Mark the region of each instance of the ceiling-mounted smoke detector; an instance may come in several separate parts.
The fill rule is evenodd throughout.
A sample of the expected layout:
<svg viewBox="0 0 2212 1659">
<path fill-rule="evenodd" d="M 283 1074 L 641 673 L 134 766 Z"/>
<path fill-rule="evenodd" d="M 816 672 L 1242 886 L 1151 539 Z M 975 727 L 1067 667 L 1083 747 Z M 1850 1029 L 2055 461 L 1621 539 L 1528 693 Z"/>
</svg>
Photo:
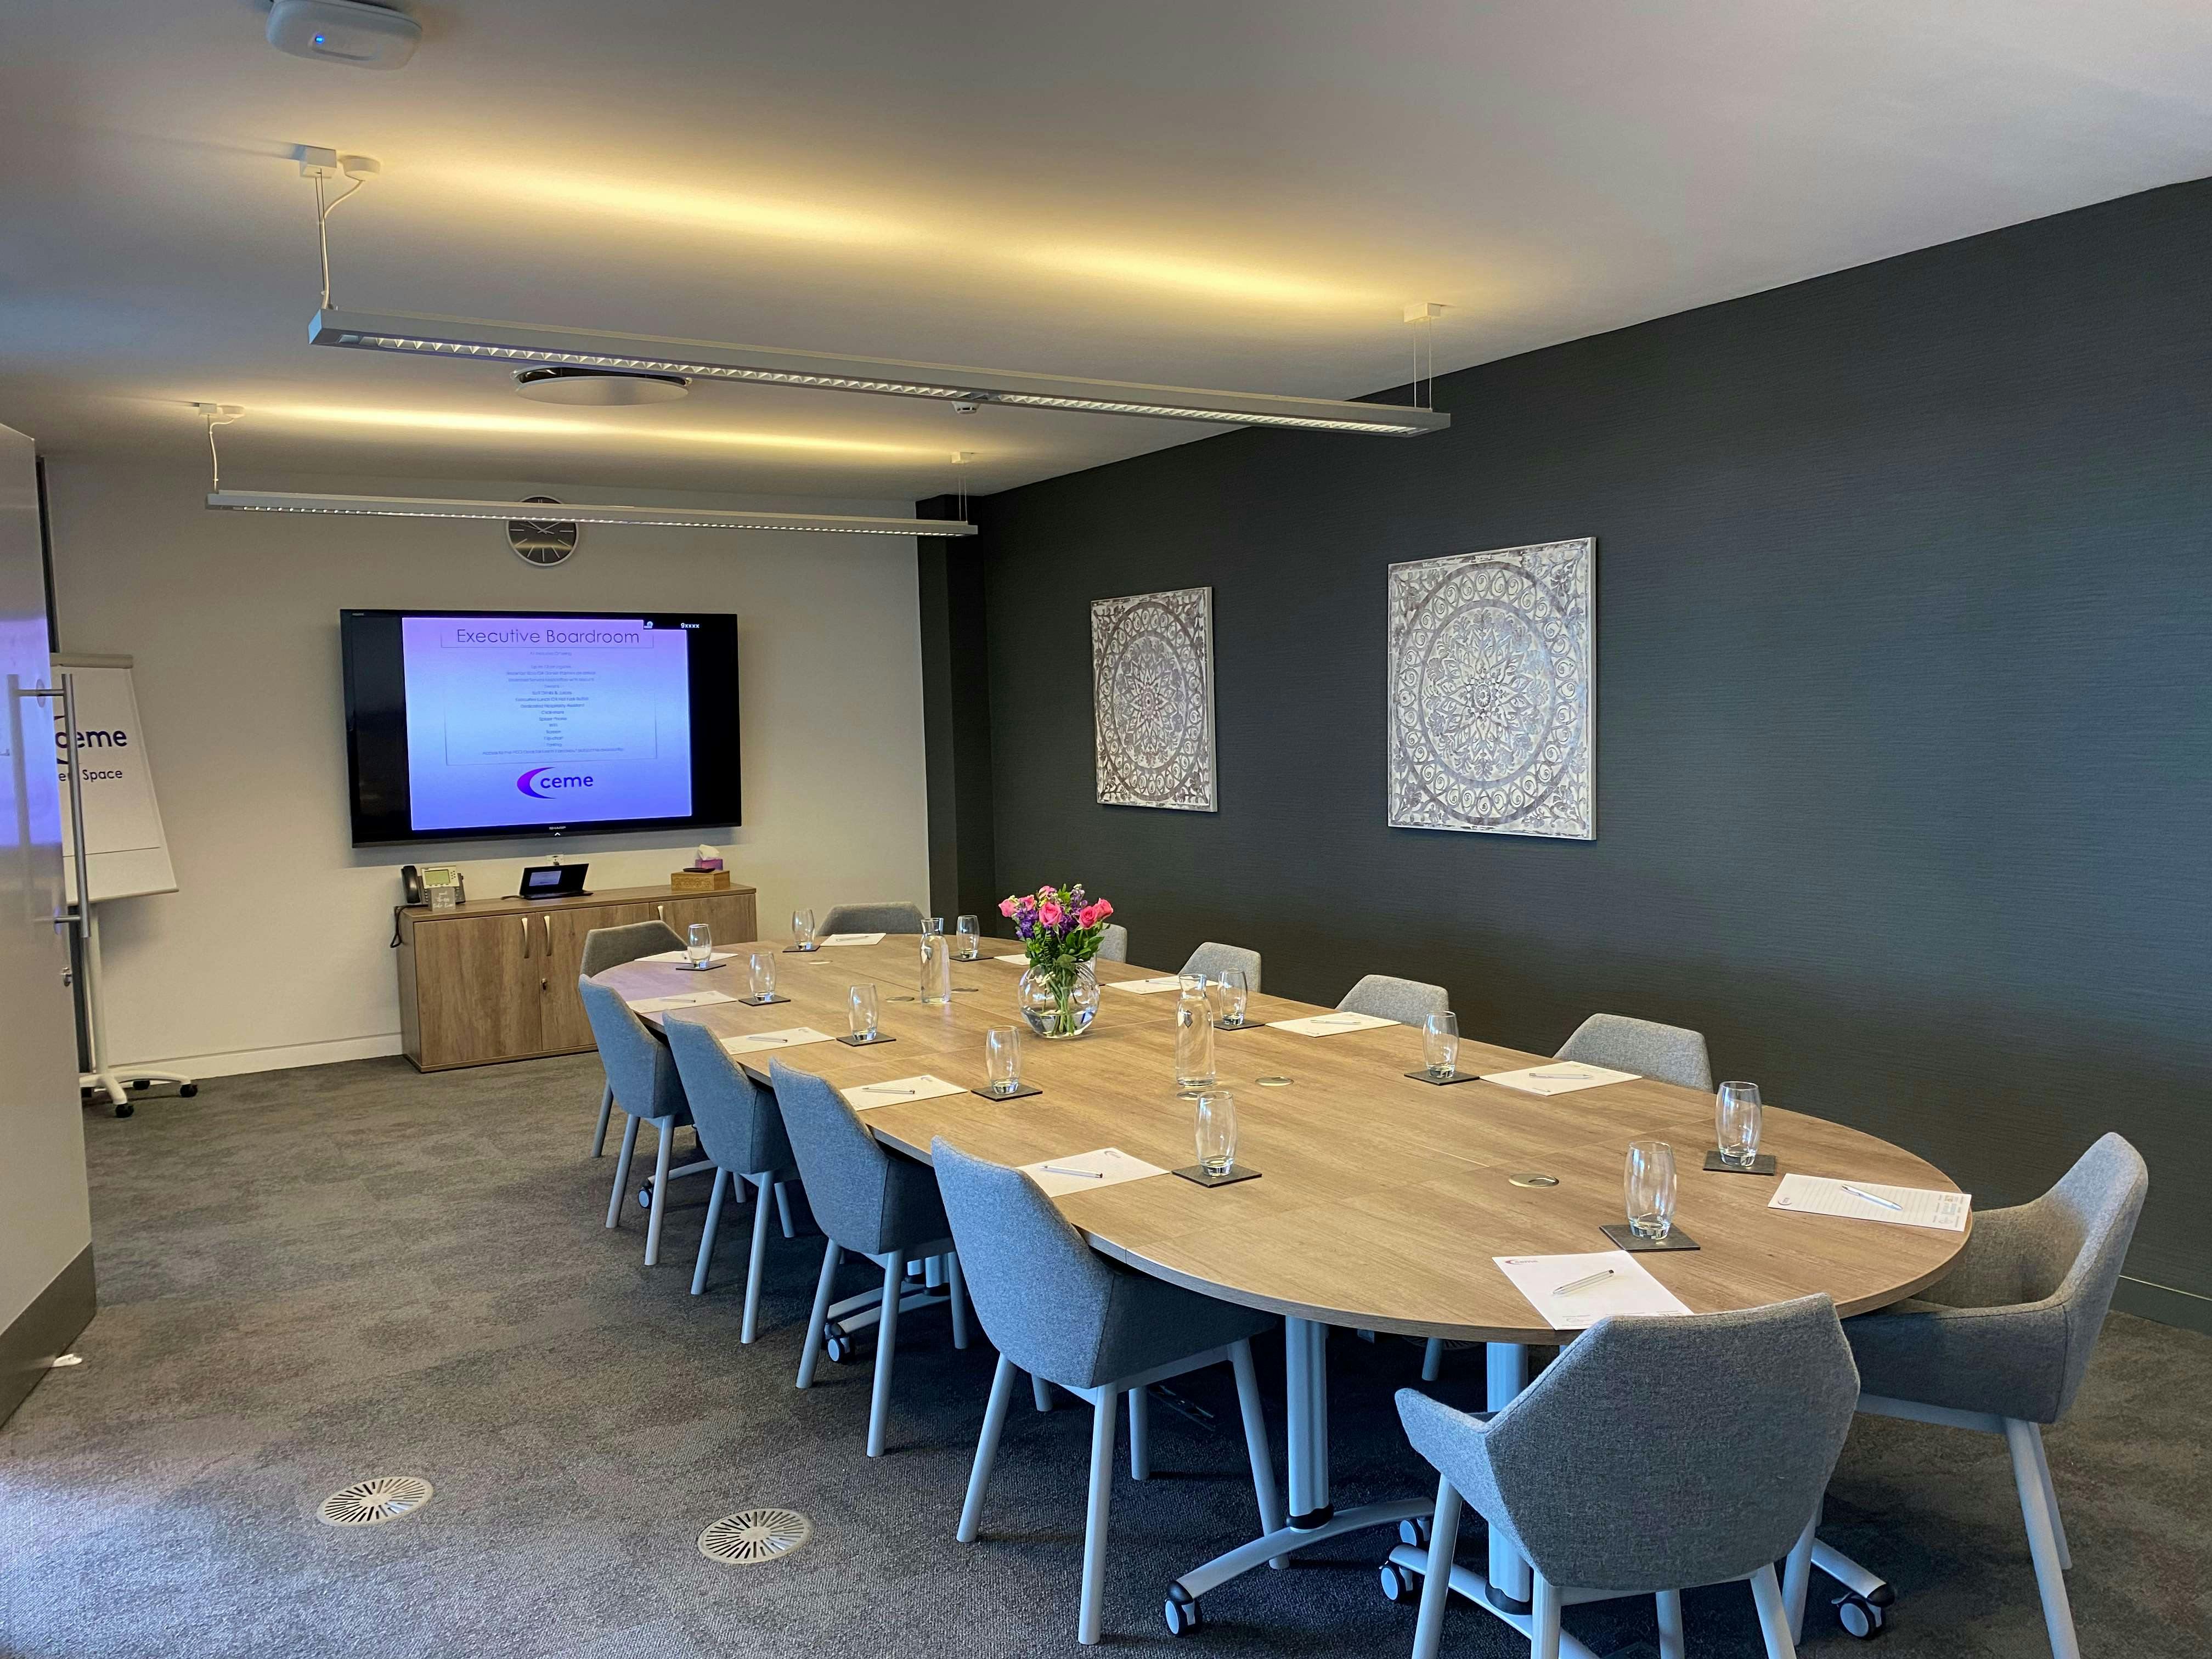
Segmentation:
<svg viewBox="0 0 2212 1659">
<path fill-rule="evenodd" d="M 519 370 L 514 376 L 519 394 L 538 402 L 575 406 L 602 407 L 630 406 L 674 401 L 687 396 L 690 382 L 684 376 L 567 367 L 554 367 Z"/>
<path fill-rule="evenodd" d="M 267 27 L 268 42 L 288 54 L 382 71 L 398 69 L 410 60 L 421 40 L 422 25 L 401 11 L 365 0 L 274 0 Z"/>
</svg>

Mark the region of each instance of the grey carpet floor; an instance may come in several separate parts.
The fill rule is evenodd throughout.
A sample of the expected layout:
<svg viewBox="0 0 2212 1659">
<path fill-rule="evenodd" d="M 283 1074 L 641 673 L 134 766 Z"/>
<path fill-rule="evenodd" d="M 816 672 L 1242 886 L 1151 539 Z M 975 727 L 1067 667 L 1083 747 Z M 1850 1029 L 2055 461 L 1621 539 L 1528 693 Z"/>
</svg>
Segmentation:
<svg viewBox="0 0 2212 1659">
<path fill-rule="evenodd" d="M 131 1121 L 87 1115 L 102 1310 L 79 1345 L 83 1366 L 52 1373 L 0 1434 L 0 1654 L 9 1659 L 466 1655 L 471 1659 L 704 1659 L 726 1656 L 1009 1656 L 1073 1650 L 1088 1410 L 1037 1414 L 1018 1400 L 978 1545 L 951 1537 L 994 1358 L 983 1341 L 954 1352 L 940 1312 L 913 1316 L 902 1328 L 892 1452 L 866 1459 L 866 1356 L 802 1395 L 790 1386 L 820 1240 L 773 1238 L 760 1341 L 736 1341 L 745 1212 L 731 1223 L 708 1295 L 686 1294 L 702 1206 L 676 1211 L 659 1268 L 643 1269 L 640 1212 L 603 1230 L 610 1163 L 586 1158 L 597 1065 L 580 1058 L 422 1077 L 396 1059 L 214 1081 L 195 1102 L 149 1100 Z M 2205 1427 L 2212 1401 L 2212 1340 L 2115 1315 L 2074 1416 L 2048 1443 L 2075 1556 L 2070 1585 L 2088 1655 L 2212 1652 Z M 1252 1530 L 1233 1395 L 1225 1372 L 1188 1379 L 1187 1398 L 1214 1424 L 1156 1409 L 1153 1480 L 1117 1483 L 1107 1620 L 1110 1646 L 1216 1655 L 1399 1656 L 1409 1650 L 1413 1613 L 1378 1594 L 1379 1533 L 1335 1540 L 1286 1572 L 1256 1572 L 1209 1595 L 1206 1632 L 1175 1644 L 1158 1611 L 1168 1579 Z M 2045 1652 L 2028 1558 L 2001 1446 L 1958 1432 L 1865 1419 L 1856 1429 L 1829 1498 L 1826 1535 L 1893 1578 L 1901 1598 L 1881 1649 L 1893 1657 Z M 1429 1490 L 1395 1427 L 1389 1395 L 1417 1374 L 1417 1349 L 1340 1334 L 1331 1346 L 1338 1502 Z M 718 1567 L 695 1548 L 706 1522 L 754 1504 L 787 1504 L 812 1517 L 813 1541 L 780 1564 Z M 317 1503 L 358 1478 L 418 1474 L 438 1489 L 424 1510 L 383 1527 L 340 1531 L 315 1522 Z M 1749 1594 L 1736 1586 L 1686 1597 L 1692 1656 L 1757 1653 Z M 1655 1654 L 1648 1603 L 1571 1608 L 1567 1625 L 1601 1656 Z M 1525 1653 L 1502 1624 L 1461 1606 L 1447 1626 L 1448 1655 Z M 1474 1404 L 1480 1356 L 1454 1356 L 1442 1395 Z M 1857 1651 L 1816 1603 L 1808 1650 Z M 1261 1360 L 1279 1446 L 1280 1352 Z"/>
</svg>

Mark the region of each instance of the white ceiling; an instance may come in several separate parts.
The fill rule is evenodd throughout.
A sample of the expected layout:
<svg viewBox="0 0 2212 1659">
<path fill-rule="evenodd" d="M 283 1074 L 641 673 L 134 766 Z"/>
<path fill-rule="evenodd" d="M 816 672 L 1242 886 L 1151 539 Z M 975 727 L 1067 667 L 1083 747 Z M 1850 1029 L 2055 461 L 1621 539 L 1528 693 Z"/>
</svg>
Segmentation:
<svg viewBox="0 0 2212 1659">
<path fill-rule="evenodd" d="M 1407 378 L 1407 302 L 1445 301 L 1437 366 L 1459 368 L 2212 171 L 2212 8 L 2201 0 L 840 0 L 737 4 L 723 0 L 422 0 L 426 40 L 411 65 L 387 76 L 283 57 L 262 40 L 266 5 L 236 0 L 11 0 L 0 46 L 9 68 L 0 131 L 0 416 L 58 454 L 125 449 L 185 459 L 203 443 L 191 400 L 241 402 L 254 412 L 228 435 L 227 478 L 280 488 L 287 473 L 530 477 L 593 484 L 909 497 L 947 488 L 953 450 L 974 450 L 975 488 L 998 489 L 1210 434 L 1196 425 L 989 407 L 972 417 L 907 400 L 720 386 L 660 408 L 559 412 L 517 398 L 501 369 L 309 349 L 304 331 L 317 296 L 311 189 L 287 158 L 300 142 L 372 154 L 386 172 L 331 219 L 337 302 L 1230 389 L 1352 397 Z"/>
</svg>

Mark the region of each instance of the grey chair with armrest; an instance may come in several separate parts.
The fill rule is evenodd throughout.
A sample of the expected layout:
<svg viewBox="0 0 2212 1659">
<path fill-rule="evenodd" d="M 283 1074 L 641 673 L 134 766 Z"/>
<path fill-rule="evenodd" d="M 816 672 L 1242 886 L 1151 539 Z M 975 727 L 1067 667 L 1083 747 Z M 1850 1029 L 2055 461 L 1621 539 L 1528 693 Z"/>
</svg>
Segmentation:
<svg viewBox="0 0 2212 1659">
<path fill-rule="evenodd" d="M 1126 927 L 1109 922 L 1103 930 L 1097 954 L 1097 959 L 1122 963 L 1128 961 L 1128 933 Z"/>
<path fill-rule="evenodd" d="M 1449 1012 L 1449 994 L 1443 987 L 1389 975 L 1370 974 L 1362 977 L 1336 1005 L 1339 1011 L 1361 1013 L 1419 1028 L 1429 1016 Z"/>
<path fill-rule="evenodd" d="M 1534 1659 L 1557 1659 L 1565 1606 L 1631 1595 L 1655 1596 L 1662 1659 L 1683 1659 L 1682 1589 L 1748 1579 L 1769 1659 L 1794 1659 L 1795 1648 L 1774 1565 L 1805 1531 L 1845 1441 L 1858 1386 L 1849 1349 L 1830 1299 L 1816 1296 L 1743 1311 L 1680 1317 L 1603 1319 L 1571 1343 L 1531 1387 L 1497 1413 L 1465 1414 L 1408 1389 L 1396 1395 L 1407 1438 L 1441 1475 L 1413 1649 L 1414 1659 L 1436 1659 L 1452 1579 L 1467 1593 L 1480 1593 L 1480 1578 L 1452 1564 L 1463 1498 L 1533 1566 L 1532 1610 L 1515 1621 L 1529 1632 Z"/>
<path fill-rule="evenodd" d="M 842 1094 L 825 1079 L 772 1060 L 769 1074 L 811 1211 L 828 1238 L 795 1386 L 808 1389 L 834 1321 L 842 1343 L 854 1331 L 872 1322 L 878 1332 L 867 1446 L 868 1456 L 880 1456 L 885 1448 L 899 1316 L 902 1311 L 949 1301 L 956 1349 L 968 1343 L 966 1292 L 936 1177 L 928 1167 L 883 1148 Z M 883 1288 L 832 1305 L 836 1272 L 848 1249 L 883 1268 Z M 943 1257 L 946 1294 L 915 1293 L 905 1287 L 908 1264 Z"/>
<path fill-rule="evenodd" d="M 1914 1298 L 1844 1324 L 1862 1377 L 1859 1412 L 1988 1432 L 2006 1441 L 2054 1659 L 2076 1659 L 2080 1651 L 2063 1575 L 2071 1562 L 2040 1431 L 2063 1419 L 2075 1397 L 2106 1315 L 2148 1189 L 2148 1170 L 2137 1151 L 2118 1134 L 2106 1133 L 2047 1193 L 2027 1204 L 1978 1213 L 1969 1240 L 1947 1277 Z M 1791 1563 L 1791 1614 L 1801 1625 L 1806 1589 L 1805 1557 L 1846 1587 L 1838 1613 L 1855 1635 L 1879 1629 L 1891 1597 L 1880 1577 L 1808 1535 Z"/>
<path fill-rule="evenodd" d="M 1714 1085 L 1705 1037 L 1696 1030 L 1619 1015 L 1601 1013 L 1589 1016 L 1556 1053 L 1556 1059 L 1599 1065 L 1692 1089 L 1711 1091 Z"/>
<path fill-rule="evenodd" d="M 648 1215 L 645 1265 L 657 1265 L 667 1187 L 672 1176 L 711 1170 L 711 1163 L 701 1162 L 671 1170 L 674 1130 L 693 1121 L 683 1084 L 665 1044 L 657 1040 L 616 990 L 580 976 L 579 989 L 617 1104 L 628 1115 L 606 1222 L 608 1228 L 617 1227 L 629 1182 L 641 1121 L 652 1121 L 657 1131 L 656 1164 Z"/>
<path fill-rule="evenodd" d="M 684 942 L 666 923 L 657 920 L 615 927 L 591 929 L 586 933 L 581 953 L 580 973 L 586 977 L 594 976 L 607 969 L 671 950 L 682 950 Z M 592 1157 L 602 1157 L 613 1103 L 613 1086 L 610 1080 L 604 1085 L 592 1145 Z"/>
<path fill-rule="evenodd" d="M 817 939 L 840 933 L 921 934 L 925 917 L 918 908 L 904 902 L 834 905 L 827 913 L 817 933 Z"/>
<path fill-rule="evenodd" d="M 1256 995 L 1261 989 L 1261 953 L 1253 950 L 1209 941 L 1201 944 L 1191 955 L 1180 971 L 1184 975 L 1203 975 L 1211 979 L 1231 969 L 1243 970 L 1247 976 L 1247 989 Z"/>
<path fill-rule="evenodd" d="M 743 1344 L 755 1340 L 772 1194 L 787 1239 L 793 1235 L 785 1185 L 797 1176 L 795 1158 L 774 1095 L 757 1084 L 722 1048 L 720 1039 L 699 1019 L 669 1017 L 663 1026 L 692 1115 L 701 1146 L 716 1168 L 691 1288 L 694 1296 L 704 1291 L 725 1200 L 735 1182 L 750 1182 L 757 1191 L 740 1336 Z"/>
<path fill-rule="evenodd" d="M 1077 1639 L 1085 1644 L 1099 1642 L 1118 1401 L 1126 1395 L 1129 1403 L 1132 1474 L 1140 1480 L 1150 1475 L 1146 1390 L 1150 1384 L 1224 1361 L 1232 1365 L 1262 1533 L 1282 1525 L 1280 1506 L 1250 1346 L 1250 1339 L 1274 1326 L 1273 1316 L 1215 1300 L 1109 1262 L 1093 1251 L 1029 1175 L 963 1154 L 940 1138 L 933 1141 L 932 1157 L 980 1318 L 1000 1354 L 957 1535 L 963 1544 L 976 1541 L 982 1504 L 1005 1424 L 1017 1368 L 1089 1401 L 1094 1415 Z"/>
</svg>

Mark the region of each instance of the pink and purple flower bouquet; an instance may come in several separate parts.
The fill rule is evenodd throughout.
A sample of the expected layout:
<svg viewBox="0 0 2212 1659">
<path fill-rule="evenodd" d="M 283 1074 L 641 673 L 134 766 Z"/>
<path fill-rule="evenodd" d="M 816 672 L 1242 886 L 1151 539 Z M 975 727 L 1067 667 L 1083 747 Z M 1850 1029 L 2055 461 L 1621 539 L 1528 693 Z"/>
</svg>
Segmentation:
<svg viewBox="0 0 2212 1659">
<path fill-rule="evenodd" d="M 1012 921 L 1033 969 L 1054 980 L 1072 978 L 1082 966 L 1095 958 L 1114 907 L 1105 899 L 1091 900 L 1079 883 L 1066 888 L 1042 887 L 1034 895 L 1010 896 L 999 905 L 1001 915 Z"/>
</svg>

